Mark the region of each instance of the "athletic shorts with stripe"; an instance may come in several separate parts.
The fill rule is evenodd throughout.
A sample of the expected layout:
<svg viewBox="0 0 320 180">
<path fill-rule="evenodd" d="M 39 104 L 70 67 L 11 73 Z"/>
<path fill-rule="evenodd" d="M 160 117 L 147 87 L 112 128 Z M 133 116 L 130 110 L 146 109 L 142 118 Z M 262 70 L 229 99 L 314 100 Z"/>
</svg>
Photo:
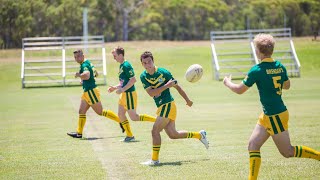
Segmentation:
<svg viewBox="0 0 320 180">
<path fill-rule="evenodd" d="M 175 121 L 177 113 L 177 110 L 176 105 L 174 101 L 167 103 L 160 106 L 157 110 L 157 116 L 164 117 L 164 118 L 168 118 L 173 121 Z"/>
<path fill-rule="evenodd" d="M 124 92 L 120 94 L 120 96 L 118 104 L 123 106 L 126 110 L 136 109 L 137 105 L 137 95 L 136 91 L 131 91 L 133 92 Z"/>
<path fill-rule="evenodd" d="M 101 101 L 100 98 L 100 92 L 99 88 L 96 87 L 96 88 L 88 90 L 89 91 L 83 92 L 81 99 L 86 101 L 90 106 Z"/>
<path fill-rule="evenodd" d="M 279 114 L 269 116 L 262 113 L 259 117 L 259 119 L 257 123 L 258 124 L 262 125 L 267 131 L 270 135 L 274 135 L 284 131 L 288 130 L 288 125 L 289 115 L 288 110 L 285 111 Z"/>
</svg>

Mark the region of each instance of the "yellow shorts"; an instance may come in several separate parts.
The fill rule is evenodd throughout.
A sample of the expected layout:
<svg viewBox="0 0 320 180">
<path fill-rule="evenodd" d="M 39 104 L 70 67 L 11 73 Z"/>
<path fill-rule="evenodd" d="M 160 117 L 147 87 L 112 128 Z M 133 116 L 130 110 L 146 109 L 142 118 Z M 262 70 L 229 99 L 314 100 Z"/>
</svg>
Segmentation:
<svg viewBox="0 0 320 180">
<path fill-rule="evenodd" d="M 134 92 L 124 92 L 120 94 L 120 96 L 118 104 L 123 106 L 126 110 L 136 109 L 137 105 L 137 95 L 136 91 L 132 91 Z"/>
<path fill-rule="evenodd" d="M 282 113 L 270 116 L 266 115 L 263 112 L 259 117 L 259 119 L 257 123 L 264 127 L 270 135 L 274 135 L 284 131 L 288 130 L 288 126 L 289 114 L 287 110 L 283 112 Z"/>
<path fill-rule="evenodd" d="M 89 90 L 85 92 L 83 92 L 81 99 L 86 101 L 90 106 L 101 101 L 100 96 L 100 92 L 99 88 L 96 87 L 96 88 Z"/>
<path fill-rule="evenodd" d="M 167 103 L 160 106 L 157 110 L 157 116 L 164 117 L 164 118 L 168 118 L 173 121 L 175 121 L 177 113 L 177 109 L 174 101 Z"/>
</svg>

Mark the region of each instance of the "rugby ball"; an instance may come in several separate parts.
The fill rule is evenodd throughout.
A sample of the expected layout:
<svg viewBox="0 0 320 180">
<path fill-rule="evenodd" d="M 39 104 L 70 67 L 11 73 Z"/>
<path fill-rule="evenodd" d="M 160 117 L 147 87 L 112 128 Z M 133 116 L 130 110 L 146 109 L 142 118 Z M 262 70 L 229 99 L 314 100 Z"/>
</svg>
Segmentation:
<svg viewBox="0 0 320 180">
<path fill-rule="evenodd" d="M 186 80 L 192 83 L 196 82 L 201 79 L 201 78 L 203 74 L 203 69 L 201 65 L 198 64 L 194 64 L 190 66 L 187 70 L 185 74 L 185 76 Z"/>
</svg>

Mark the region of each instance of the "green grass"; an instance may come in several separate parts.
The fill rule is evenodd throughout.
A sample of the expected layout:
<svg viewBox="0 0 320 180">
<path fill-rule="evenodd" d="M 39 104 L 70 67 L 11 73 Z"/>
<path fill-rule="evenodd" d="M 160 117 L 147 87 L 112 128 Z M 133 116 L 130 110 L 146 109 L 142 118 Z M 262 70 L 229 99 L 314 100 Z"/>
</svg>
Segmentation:
<svg viewBox="0 0 320 180">
<path fill-rule="evenodd" d="M 130 121 L 133 132 L 139 142 L 133 143 L 126 143 L 118 142 L 125 137 L 116 123 L 96 115 L 91 110 L 88 114 L 85 135 L 88 139 L 81 140 L 68 138 L 65 133 L 76 129 L 77 113 L 82 91 L 81 87 L 51 88 L 33 88 L 21 89 L 20 70 L 20 50 L 12 50 L 0 51 L 0 81 L 1 101 L 0 108 L 1 119 L 0 124 L 0 179 L 183 179 L 246 179 L 248 172 L 248 160 L 247 143 L 261 109 L 256 87 L 252 88 L 245 94 L 240 96 L 232 93 L 224 87 L 221 81 L 214 81 L 212 76 L 210 42 L 154 42 L 123 42 L 106 44 L 108 66 L 108 85 L 117 83 L 118 64 L 111 58 L 110 52 L 114 46 L 119 45 L 126 47 L 126 56 L 133 64 L 137 76 L 143 70 L 140 64 L 139 55 L 145 50 L 150 50 L 154 53 L 156 65 L 170 70 L 194 102 L 194 107 L 188 108 L 176 91 L 172 91 L 178 107 L 177 129 L 195 131 L 206 128 L 211 147 L 207 151 L 200 142 L 193 139 L 171 140 L 162 132 L 162 145 L 160 153 L 160 159 L 163 164 L 158 167 L 143 167 L 139 163 L 150 158 L 151 152 L 151 133 L 152 123 Z M 292 88 L 288 91 L 284 91 L 283 98 L 290 112 L 290 118 L 289 125 L 292 145 L 303 145 L 320 150 L 319 122 L 320 92 L 320 59 L 320 43 L 304 38 L 294 40 L 298 55 L 302 65 L 302 78 L 292 78 Z M 292 158 L 287 160 L 281 156 L 271 139 L 262 148 L 262 164 L 259 175 L 259 179 L 316 179 L 320 177 L 320 163 L 314 160 Z M 139 80 L 136 84 L 139 98 L 138 107 L 138 113 L 155 114 L 156 108 L 151 98 L 147 96 Z M 195 63 L 201 64 L 204 68 L 204 76 L 198 83 L 192 84 L 185 81 L 183 75 L 188 66 Z M 103 106 L 116 112 L 118 99 L 117 94 L 107 94 L 107 86 L 100 86 Z"/>
</svg>

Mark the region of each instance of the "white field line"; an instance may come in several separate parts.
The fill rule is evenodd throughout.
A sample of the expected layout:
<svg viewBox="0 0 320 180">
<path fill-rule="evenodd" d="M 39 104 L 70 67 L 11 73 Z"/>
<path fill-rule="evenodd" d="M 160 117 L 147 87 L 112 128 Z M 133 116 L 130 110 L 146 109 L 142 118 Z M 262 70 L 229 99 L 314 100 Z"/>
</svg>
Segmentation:
<svg viewBox="0 0 320 180">
<path fill-rule="evenodd" d="M 120 150 L 117 148 L 113 148 L 112 145 L 114 143 L 123 143 L 119 142 L 118 138 L 114 138 L 115 135 L 111 133 L 108 129 L 107 124 L 112 123 L 116 123 L 113 121 L 105 118 L 98 115 L 90 108 L 87 113 L 87 119 L 86 124 L 84 130 L 84 136 L 88 139 L 91 144 L 95 154 L 101 163 L 103 168 L 105 169 L 107 175 L 106 179 L 128 179 L 129 175 L 126 170 L 128 168 L 124 162 L 124 157 L 117 157 L 118 153 L 114 151 Z M 70 102 L 72 103 L 75 110 L 74 114 L 75 118 L 73 119 L 77 119 L 78 115 L 78 111 L 80 102 L 80 96 L 75 96 L 69 97 Z M 77 124 L 77 120 L 73 123 Z M 119 137 L 120 135 L 120 127 L 119 130 Z"/>
</svg>

